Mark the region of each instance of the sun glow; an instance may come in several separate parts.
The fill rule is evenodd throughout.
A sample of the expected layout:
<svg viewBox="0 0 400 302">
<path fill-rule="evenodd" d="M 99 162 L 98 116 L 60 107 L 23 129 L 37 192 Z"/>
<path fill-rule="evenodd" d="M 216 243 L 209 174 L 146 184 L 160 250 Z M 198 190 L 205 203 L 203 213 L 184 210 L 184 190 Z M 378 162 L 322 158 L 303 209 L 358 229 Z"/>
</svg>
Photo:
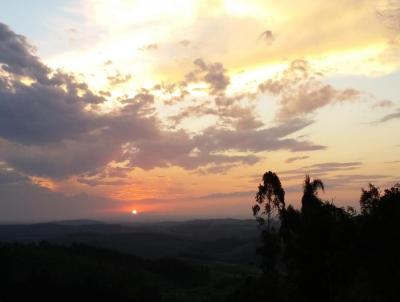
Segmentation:
<svg viewBox="0 0 400 302">
<path fill-rule="evenodd" d="M 137 215 L 138 213 L 139 212 L 135 209 L 133 209 L 131 213 L 134 215 Z"/>
</svg>

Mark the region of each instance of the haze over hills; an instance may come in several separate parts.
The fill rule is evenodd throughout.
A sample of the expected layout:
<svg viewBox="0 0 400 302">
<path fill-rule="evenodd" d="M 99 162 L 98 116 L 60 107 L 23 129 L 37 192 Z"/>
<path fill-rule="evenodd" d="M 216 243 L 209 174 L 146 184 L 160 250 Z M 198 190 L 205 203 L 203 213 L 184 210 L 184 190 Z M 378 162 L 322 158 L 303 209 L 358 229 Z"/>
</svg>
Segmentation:
<svg viewBox="0 0 400 302">
<path fill-rule="evenodd" d="M 255 249 L 260 240 L 257 223 L 253 220 L 221 219 L 214 219 L 210 220 L 193 220 L 181 222 L 131 223 L 107 223 L 90 220 L 78 220 L 31 224 L 0 225 L 0 241 L 13 242 L 37 242 L 45 240 L 55 243 L 69 245 L 73 243 L 82 243 L 123 252 L 138 256 L 150 258 L 175 257 L 183 257 L 195 259 L 204 259 L 248 263 L 256 263 Z"/>
</svg>

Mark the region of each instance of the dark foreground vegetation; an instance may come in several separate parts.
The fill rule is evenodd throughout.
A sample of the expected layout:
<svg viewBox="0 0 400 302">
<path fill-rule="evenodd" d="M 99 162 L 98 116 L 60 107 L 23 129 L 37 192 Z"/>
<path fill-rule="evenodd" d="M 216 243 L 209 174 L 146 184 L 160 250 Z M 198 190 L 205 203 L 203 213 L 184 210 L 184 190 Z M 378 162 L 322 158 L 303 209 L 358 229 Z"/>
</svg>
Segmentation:
<svg viewBox="0 0 400 302">
<path fill-rule="evenodd" d="M 301 202 L 301 209 L 297 210 L 290 206 L 286 207 L 284 198 L 285 194 L 278 177 L 275 173 L 268 172 L 263 175 L 263 184 L 259 186 L 253 211 L 263 229 L 262 233 L 264 244 L 258 251 L 263 260 L 262 268 L 264 273 L 261 278 L 249 279 L 233 297 L 231 301 L 317 301 L 321 302 L 340 301 L 359 301 L 365 302 L 398 301 L 400 296 L 400 184 L 382 192 L 371 184 L 367 190 L 363 190 L 360 199 L 360 214 L 351 208 L 339 208 L 329 202 L 323 202 L 318 196 L 318 189 L 324 189 L 323 182 L 317 179 L 312 181 L 308 175 L 304 183 L 304 192 Z M 280 226 L 275 228 L 270 221 L 275 214 L 279 218 Z"/>
<path fill-rule="evenodd" d="M 317 190 L 324 189 L 323 181 L 306 176 L 300 210 L 285 205 L 285 192 L 277 175 L 267 171 L 259 188 L 253 210 L 258 224 L 253 221 L 229 220 L 211 220 L 176 223 L 160 223 L 131 225 L 107 224 L 92 221 L 0 226 L 0 276 L 0 302 L 17 301 L 215 301 L 327 302 L 346 301 L 364 302 L 397 301 L 400 293 L 400 185 L 395 186 L 382 192 L 372 185 L 361 193 L 359 212 L 349 208 L 340 208 L 319 198 Z"/>
<path fill-rule="evenodd" d="M 132 301 L 222 301 L 238 287 L 245 276 L 251 275 L 255 276 L 259 273 L 244 266 L 226 263 L 212 262 L 207 262 L 185 259 L 158 259 L 148 260 L 131 255 L 87 246 L 80 244 L 73 244 L 69 247 L 56 245 L 44 242 L 33 244 L 22 244 L 14 243 L 0 244 L 0 301 Z"/>
</svg>

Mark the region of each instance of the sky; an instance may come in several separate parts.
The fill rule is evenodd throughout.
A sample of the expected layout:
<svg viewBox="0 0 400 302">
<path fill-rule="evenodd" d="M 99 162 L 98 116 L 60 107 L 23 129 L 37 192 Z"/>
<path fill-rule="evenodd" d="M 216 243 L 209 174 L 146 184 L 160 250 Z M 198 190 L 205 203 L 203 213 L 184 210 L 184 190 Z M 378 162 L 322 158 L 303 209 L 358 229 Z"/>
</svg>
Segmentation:
<svg viewBox="0 0 400 302">
<path fill-rule="evenodd" d="M 64 0 L 10 1 L 0 0 L 0 222 L 38 221 L 83 218 L 123 217 L 133 219 L 207 217 L 231 217 L 250 218 L 254 197 L 263 174 L 270 170 L 279 174 L 286 192 L 286 202 L 298 207 L 305 173 L 323 180 L 327 189 L 318 196 L 341 206 L 357 206 L 361 190 L 371 182 L 383 189 L 400 182 L 400 0 L 281 0 L 213 0 L 205 1 L 183 0 Z"/>
</svg>

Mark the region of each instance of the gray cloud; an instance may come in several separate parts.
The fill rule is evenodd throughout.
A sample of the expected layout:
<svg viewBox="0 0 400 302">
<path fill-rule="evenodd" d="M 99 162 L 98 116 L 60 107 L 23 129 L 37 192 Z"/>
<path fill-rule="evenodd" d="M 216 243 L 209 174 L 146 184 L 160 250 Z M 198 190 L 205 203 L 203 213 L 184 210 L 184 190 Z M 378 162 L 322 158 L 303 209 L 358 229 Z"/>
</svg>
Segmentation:
<svg viewBox="0 0 400 302">
<path fill-rule="evenodd" d="M 38 58 L 32 54 L 32 49 L 24 38 L 13 33 L 6 26 L 2 25 L 0 31 L 5 38 L 0 40 L 1 55 L 0 59 L 8 74 L 0 73 L 0 159 L 16 171 L 28 175 L 61 178 L 78 175 L 81 182 L 91 185 L 120 180 L 114 179 L 105 172 L 109 163 L 113 162 L 120 163 L 126 170 L 138 167 L 145 169 L 175 165 L 190 170 L 202 169 L 206 173 L 222 173 L 236 164 L 253 164 L 259 161 L 261 152 L 283 149 L 293 151 L 308 151 L 325 149 L 324 147 L 305 140 L 288 138 L 288 136 L 308 126 L 311 122 L 299 119 L 291 120 L 270 128 L 263 128 L 263 123 L 258 120 L 250 106 L 238 106 L 237 101 L 247 99 L 251 100 L 254 96 L 245 94 L 232 97 L 225 96 L 224 91 L 230 82 L 221 63 L 206 63 L 200 59 L 195 61 L 196 70 L 189 77 L 193 81 L 203 81 L 208 82 L 213 99 L 211 103 L 192 108 L 192 112 L 186 112 L 186 117 L 195 112 L 215 114 L 220 118 L 222 124 L 191 136 L 185 131 L 166 130 L 156 115 L 154 95 L 148 90 L 141 90 L 131 99 L 119 99 L 123 106 L 118 110 L 105 114 L 98 113 L 98 105 L 107 101 L 104 97 L 93 93 L 86 84 L 78 81 L 73 75 L 51 70 L 40 62 Z M 163 85 L 158 89 L 184 89 L 186 84 L 180 83 L 173 85 Z M 33 82 L 25 85 L 20 79 L 22 75 L 32 78 Z M 233 155 L 226 151 L 240 152 Z M 185 117 L 177 117 L 177 121 Z"/>
<path fill-rule="evenodd" d="M 8 169 L 0 164 L 0 186 L 4 185 L 15 184 L 24 183 L 29 181 L 28 177 L 16 171 Z"/>
<path fill-rule="evenodd" d="M 211 94 L 217 94 L 224 93 L 225 89 L 229 85 L 230 81 L 229 77 L 225 73 L 226 71 L 222 64 L 217 62 L 215 63 L 206 63 L 203 59 L 199 58 L 194 61 L 194 65 L 198 68 L 197 69 L 187 74 L 185 78 L 187 82 L 194 82 L 203 81 L 209 84 Z"/>
<path fill-rule="evenodd" d="M 392 179 L 392 176 L 388 175 L 374 174 L 365 174 L 367 175 L 354 174 L 340 175 L 340 174 L 333 177 L 324 178 L 324 182 L 328 188 L 349 187 L 353 187 L 355 186 L 360 188 L 365 185 L 369 183 L 375 183 L 383 181 L 387 181 Z"/>
<path fill-rule="evenodd" d="M 260 40 L 261 39 L 268 43 L 266 44 L 270 44 L 275 40 L 275 36 L 271 30 L 267 30 L 263 32 L 262 32 L 259 37 L 258 39 Z"/>
<path fill-rule="evenodd" d="M 278 118 L 283 120 L 311 113 L 317 109 L 325 106 L 329 104 L 347 101 L 352 101 L 358 99 L 361 94 L 359 91 L 352 89 L 339 90 L 330 85 L 320 81 L 321 74 L 313 71 L 308 62 L 304 60 L 296 60 L 291 63 L 288 69 L 283 72 L 283 74 L 276 78 L 270 79 L 259 85 L 259 91 L 263 93 L 268 93 L 279 97 L 280 110 L 278 113 Z"/>
<path fill-rule="evenodd" d="M 34 48 L 28 44 L 25 37 L 14 33 L 9 29 L 7 25 L 0 23 L 0 68 L 11 74 L 18 76 L 26 76 L 43 81 L 45 81 L 47 73 L 49 72 L 49 68 L 39 62 L 38 58 L 32 54 Z"/>
<path fill-rule="evenodd" d="M 312 176 L 316 176 L 320 177 L 326 175 L 331 172 L 345 171 L 354 170 L 360 168 L 362 164 L 361 162 L 327 162 L 323 163 L 314 164 L 309 166 L 304 166 L 300 168 L 290 170 L 286 170 L 278 172 L 279 175 L 283 175 L 283 178 L 287 180 L 294 179 L 303 178 L 305 174 L 311 174 Z"/>
<path fill-rule="evenodd" d="M 291 163 L 297 161 L 310 158 L 309 156 L 294 156 L 296 157 L 291 157 L 285 160 L 287 161 L 284 162 L 288 163 Z"/>
<path fill-rule="evenodd" d="M 108 76 L 107 78 L 111 86 L 115 86 L 128 82 L 132 77 L 132 75 L 128 74 L 122 74 L 118 71 L 117 70 L 116 74 Z"/>
<path fill-rule="evenodd" d="M 400 118 L 400 109 L 397 109 L 394 113 L 388 114 L 384 116 L 375 122 L 374 123 L 374 124 L 379 123 L 384 123 L 390 121 L 394 119 L 396 119 Z"/>
<path fill-rule="evenodd" d="M 89 218 L 102 217 L 112 215 L 106 211 L 113 210 L 118 206 L 118 201 L 89 195 L 82 193 L 74 196 L 70 196 L 41 187 L 28 181 L 16 181 L 5 183 L 0 181 L 0 220 L 3 222 L 19 222 L 23 221 L 27 222 L 84 218 Z M 6 177 L 8 180 L 15 178 L 15 173 L 11 173 L 8 177 L 0 172 L 0 178 Z"/>
<path fill-rule="evenodd" d="M 234 198 L 238 198 L 245 197 L 246 199 L 255 195 L 255 191 L 238 191 L 238 192 L 218 193 L 214 193 L 197 197 L 196 199 L 219 199 Z"/>
</svg>

